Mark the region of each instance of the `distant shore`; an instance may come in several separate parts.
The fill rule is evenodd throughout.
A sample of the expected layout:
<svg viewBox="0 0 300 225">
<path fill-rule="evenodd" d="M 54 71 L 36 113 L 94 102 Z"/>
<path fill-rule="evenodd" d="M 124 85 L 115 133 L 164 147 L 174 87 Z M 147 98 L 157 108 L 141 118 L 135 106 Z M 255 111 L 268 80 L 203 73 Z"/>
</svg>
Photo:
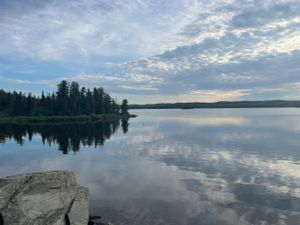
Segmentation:
<svg viewBox="0 0 300 225">
<path fill-rule="evenodd" d="M 300 101 L 296 101 L 276 100 L 273 100 L 269 101 L 233 101 L 229 102 L 222 101 L 224 102 L 206 103 L 197 102 L 177 103 L 168 103 L 146 104 L 137 105 L 139 104 L 133 104 L 129 105 L 129 109 L 182 109 L 205 108 L 278 108 L 296 108 L 300 107 Z"/>
<path fill-rule="evenodd" d="M 106 122 L 118 120 L 123 119 L 127 119 L 135 117 L 137 117 L 137 115 L 131 114 L 95 114 L 91 115 L 87 115 L 69 116 L 0 116 L 0 124 L 7 123 L 25 124 L 36 123 L 72 123 L 91 122 Z"/>
</svg>

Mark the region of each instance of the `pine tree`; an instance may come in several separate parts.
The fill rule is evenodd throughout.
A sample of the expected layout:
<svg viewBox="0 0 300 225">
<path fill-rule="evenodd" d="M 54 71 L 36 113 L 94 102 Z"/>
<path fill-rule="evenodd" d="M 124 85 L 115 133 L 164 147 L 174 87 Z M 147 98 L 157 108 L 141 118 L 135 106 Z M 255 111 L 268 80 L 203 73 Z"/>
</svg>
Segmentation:
<svg viewBox="0 0 300 225">
<path fill-rule="evenodd" d="M 61 115 L 67 115 L 69 111 L 68 109 L 68 105 L 69 89 L 69 85 L 67 81 L 63 80 L 62 82 L 57 85 L 57 89 L 58 88 L 56 97 L 57 101 L 57 106 L 59 111 L 57 112 Z"/>
<path fill-rule="evenodd" d="M 41 107 L 45 107 L 46 103 L 46 98 L 43 90 L 42 93 L 39 103 L 40 108 Z"/>
<path fill-rule="evenodd" d="M 80 108 L 79 113 L 82 114 L 86 114 L 87 110 L 86 97 L 86 88 L 84 87 L 82 87 L 80 91 L 80 101 L 79 106 Z"/>
<path fill-rule="evenodd" d="M 26 113 L 27 115 L 31 115 L 34 109 L 34 99 L 31 94 L 32 93 L 29 93 L 26 100 Z"/>
<path fill-rule="evenodd" d="M 94 101 L 92 91 L 91 93 L 90 89 L 87 89 L 86 98 L 86 114 L 93 114 L 94 112 Z"/>
<path fill-rule="evenodd" d="M 69 97 L 69 110 L 72 115 L 78 115 L 79 113 L 80 95 L 80 87 L 78 83 L 77 82 L 73 82 L 70 84 Z"/>
<path fill-rule="evenodd" d="M 121 113 L 124 114 L 128 114 L 128 100 L 126 99 L 125 98 L 122 102 L 121 109 Z"/>
</svg>

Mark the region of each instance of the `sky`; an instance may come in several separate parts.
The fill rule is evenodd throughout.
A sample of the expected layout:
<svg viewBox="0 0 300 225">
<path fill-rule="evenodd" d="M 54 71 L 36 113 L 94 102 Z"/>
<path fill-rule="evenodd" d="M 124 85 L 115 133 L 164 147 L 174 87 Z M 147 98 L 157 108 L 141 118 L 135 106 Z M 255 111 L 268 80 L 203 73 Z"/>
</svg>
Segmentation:
<svg viewBox="0 0 300 225">
<path fill-rule="evenodd" d="M 89 0 L 0 0 L 0 89 L 15 90 L 40 94 L 42 90 L 50 92 L 56 89 L 56 84 L 62 80 L 77 81 L 83 86 L 92 88 L 101 86 L 114 97 L 120 100 L 126 98 L 132 103 L 181 102 L 202 102 L 281 99 L 300 100 L 300 0 Z"/>
</svg>

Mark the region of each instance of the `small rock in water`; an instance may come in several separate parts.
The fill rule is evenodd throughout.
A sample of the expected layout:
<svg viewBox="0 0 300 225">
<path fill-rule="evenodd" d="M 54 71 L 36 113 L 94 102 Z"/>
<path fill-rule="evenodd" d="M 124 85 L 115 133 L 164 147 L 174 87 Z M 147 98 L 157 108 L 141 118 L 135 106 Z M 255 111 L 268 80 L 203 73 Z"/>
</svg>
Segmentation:
<svg viewBox="0 0 300 225">
<path fill-rule="evenodd" d="M 113 225 L 110 223 L 105 223 L 98 221 L 103 217 L 99 216 L 91 216 L 89 217 L 89 221 L 88 225 Z"/>
<path fill-rule="evenodd" d="M 107 224 L 108 223 L 97 222 L 90 221 L 89 220 L 88 225 L 113 225 L 109 223 Z"/>
<path fill-rule="evenodd" d="M 89 216 L 89 220 L 97 220 L 103 218 L 100 216 Z"/>
</svg>

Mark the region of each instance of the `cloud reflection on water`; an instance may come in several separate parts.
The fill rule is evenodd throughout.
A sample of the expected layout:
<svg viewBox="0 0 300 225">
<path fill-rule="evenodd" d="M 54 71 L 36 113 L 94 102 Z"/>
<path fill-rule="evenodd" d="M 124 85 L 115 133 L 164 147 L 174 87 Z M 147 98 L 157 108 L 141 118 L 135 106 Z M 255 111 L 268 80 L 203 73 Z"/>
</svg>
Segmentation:
<svg viewBox="0 0 300 225">
<path fill-rule="evenodd" d="M 75 155 L 59 155 L 51 148 L 45 148 L 35 139 L 34 144 L 25 143 L 22 148 L 9 142 L 2 144 L 0 150 L 1 174 L 35 170 L 73 169 L 81 182 L 90 188 L 92 212 L 102 215 L 106 220 L 118 224 L 188 224 L 228 224 L 247 225 L 253 224 L 292 225 L 300 223 L 300 151 L 300 133 L 297 129 L 299 110 L 284 109 L 272 111 L 260 109 L 253 113 L 247 110 L 228 110 L 154 111 L 152 115 L 148 116 L 149 111 L 138 111 L 139 117 L 130 122 L 130 130 L 127 134 L 117 133 L 100 149 L 82 149 Z M 8 145 L 12 148 L 12 154 L 7 151 Z M 26 155 L 23 149 L 32 146 L 31 150 L 26 149 Z M 177 116 L 166 116 L 175 112 Z"/>
</svg>

